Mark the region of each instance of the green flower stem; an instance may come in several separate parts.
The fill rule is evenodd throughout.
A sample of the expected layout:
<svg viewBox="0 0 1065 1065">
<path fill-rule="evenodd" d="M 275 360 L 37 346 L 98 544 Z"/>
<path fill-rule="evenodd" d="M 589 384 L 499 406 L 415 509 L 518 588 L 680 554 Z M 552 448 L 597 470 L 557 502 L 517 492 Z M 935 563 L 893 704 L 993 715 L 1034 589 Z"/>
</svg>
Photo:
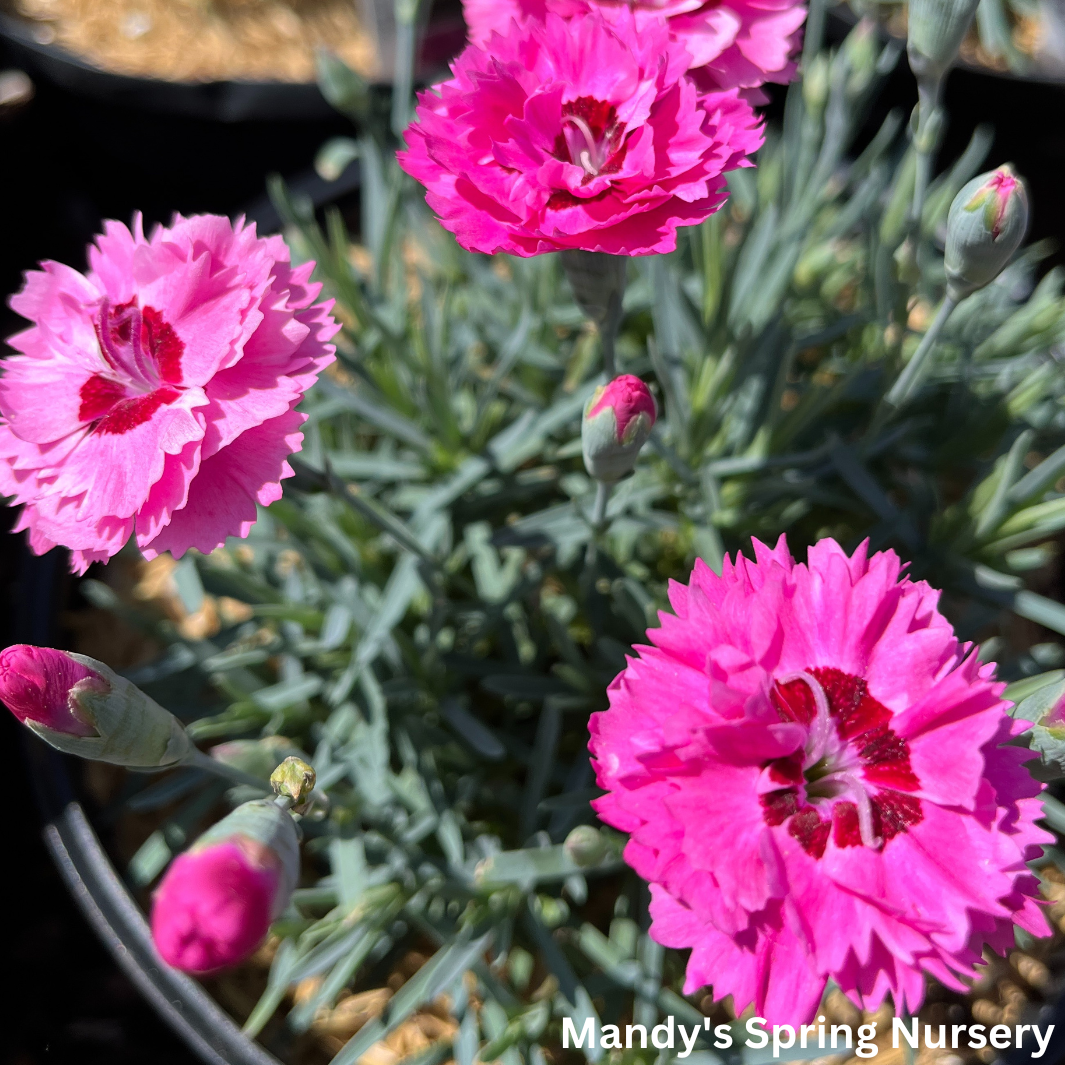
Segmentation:
<svg viewBox="0 0 1065 1065">
<path fill-rule="evenodd" d="M 597 481 L 596 495 L 591 519 L 592 535 L 586 554 L 586 565 L 592 565 L 595 561 L 596 555 L 597 541 L 607 526 L 606 514 L 608 502 L 614 486 L 614 482 Z"/>
<path fill-rule="evenodd" d="M 614 484 L 610 482 L 598 481 L 595 501 L 593 509 L 592 524 L 597 534 L 603 531 L 606 524 L 606 509 Z"/>
<path fill-rule="evenodd" d="M 921 78 L 918 85 L 919 100 L 917 129 L 914 136 L 914 144 L 916 155 L 916 166 L 914 190 L 911 212 L 911 222 L 915 230 L 919 230 L 926 197 L 931 178 L 933 155 L 937 138 L 935 129 L 942 79 L 927 79 Z"/>
<path fill-rule="evenodd" d="M 258 788 L 264 795 L 270 794 L 271 790 L 269 783 L 260 778 L 244 772 L 213 758 L 193 746 L 191 751 L 180 764 L 199 769 L 229 780 L 236 784 Z"/>
<path fill-rule="evenodd" d="M 600 338 L 604 372 L 607 383 L 613 380 L 616 375 L 616 367 L 615 344 L 619 321 L 608 321 L 600 328 Z"/>
<path fill-rule="evenodd" d="M 887 407 L 898 409 L 908 401 L 916 387 L 922 370 L 935 343 L 947 320 L 958 303 L 949 296 L 945 296 L 933 321 L 913 355 L 886 396 L 884 402 Z"/>
</svg>

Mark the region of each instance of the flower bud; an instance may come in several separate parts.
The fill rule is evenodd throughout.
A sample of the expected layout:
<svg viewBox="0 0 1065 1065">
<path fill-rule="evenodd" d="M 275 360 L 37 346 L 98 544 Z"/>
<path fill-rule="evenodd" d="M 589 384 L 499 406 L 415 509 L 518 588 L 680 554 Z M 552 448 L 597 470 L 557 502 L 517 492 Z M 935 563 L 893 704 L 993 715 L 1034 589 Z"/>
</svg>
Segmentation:
<svg viewBox="0 0 1065 1065">
<path fill-rule="evenodd" d="M 980 0 L 910 0 L 908 7 L 907 52 L 911 69 L 919 81 L 923 79 L 939 82 L 955 60 L 962 42 L 975 15 Z"/>
<path fill-rule="evenodd" d="M 995 170 L 978 176 L 964 186 L 953 201 L 948 213 L 944 264 L 948 283 L 948 296 L 957 301 L 991 282 L 1004 268 L 1020 245 L 1028 224 L 1028 204 L 1025 186 L 1007 164 Z"/>
<path fill-rule="evenodd" d="M 193 846 L 172 863 L 154 896 L 151 918 L 152 935 L 160 955 L 168 964 L 187 972 L 203 975 L 238 964 L 252 954 L 266 936 L 270 925 L 287 907 L 299 875 L 298 832 L 290 814 L 268 799 L 243 804 L 201 836 Z"/>
<path fill-rule="evenodd" d="M 616 328 L 621 316 L 622 300 L 626 282 L 626 257 L 582 250 L 568 250 L 560 253 L 561 260 L 577 302 L 584 314 L 602 328 Z"/>
<path fill-rule="evenodd" d="M 275 769 L 271 775 L 270 782 L 275 795 L 291 799 L 297 805 L 306 801 L 313 790 L 316 782 L 315 770 L 305 761 L 297 757 L 291 756 L 284 759 Z"/>
<path fill-rule="evenodd" d="M 581 867 L 586 867 L 596 864 L 607 854 L 607 843 L 603 836 L 593 825 L 579 825 L 569 832 L 563 845 L 567 854 L 575 864 Z"/>
<path fill-rule="evenodd" d="M 58 650 L 27 645 L 14 645 L 0 652 L 0 697 L 19 720 L 31 727 L 38 726 L 69 735 L 83 737 L 96 735 L 95 728 L 79 715 L 71 695 L 76 684 L 95 685 L 102 690 L 104 683 L 96 673 Z"/>
<path fill-rule="evenodd" d="M 180 762 L 191 750 L 191 743 L 179 721 L 126 679 L 121 677 L 101 662 L 80 654 L 17 644 L 0 653 L 0 697 L 23 723 L 56 749 L 82 757 L 137 768 L 161 767 Z"/>
<path fill-rule="evenodd" d="M 604 387 L 597 388 L 586 408 L 582 425 L 582 447 L 585 464 L 590 475 L 600 481 L 613 482 L 628 474 L 634 467 L 638 453 L 649 436 L 657 415 L 655 401 L 646 384 L 636 376 L 626 374 L 617 377 Z"/>
</svg>

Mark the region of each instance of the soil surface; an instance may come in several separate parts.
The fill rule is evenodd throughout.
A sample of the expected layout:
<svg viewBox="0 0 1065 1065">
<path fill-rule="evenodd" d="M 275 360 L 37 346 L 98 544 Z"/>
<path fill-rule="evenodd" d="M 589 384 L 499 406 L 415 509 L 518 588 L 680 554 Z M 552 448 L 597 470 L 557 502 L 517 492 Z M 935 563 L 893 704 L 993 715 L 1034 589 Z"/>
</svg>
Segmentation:
<svg viewBox="0 0 1065 1065">
<path fill-rule="evenodd" d="M 55 0 L 8 0 L 2 6 L 27 22 L 39 43 L 59 45 L 87 62 L 114 73 L 179 81 L 246 80 L 312 82 L 315 77 L 315 48 L 326 45 L 367 78 L 377 73 L 375 36 L 363 26 L 353 0 Z"/>
</svg>

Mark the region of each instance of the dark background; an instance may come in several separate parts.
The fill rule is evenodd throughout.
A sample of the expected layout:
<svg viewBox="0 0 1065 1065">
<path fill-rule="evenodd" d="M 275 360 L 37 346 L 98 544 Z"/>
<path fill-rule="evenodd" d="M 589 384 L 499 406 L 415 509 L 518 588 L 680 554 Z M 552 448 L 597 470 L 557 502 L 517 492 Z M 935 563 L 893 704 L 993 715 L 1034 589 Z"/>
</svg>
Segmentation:
<svg viewBox="0 0 1065 1065">
<path fill-rule="evenodd" d="M 35 77 L 36 96 L 26 107 L 0 120 L 0 296 L 18 289 L 22 272 L 49 257 L 83 269 L 86 248 L 105 217 L 129 221 L 135 209 L 144 212 L 146 225 L 168 221 L 173 211 L 237 214 L 262 197 L 266 175 L 277 172 L 296 181 L 307 176 L 320 143 L 351 128 L 339 115 L 308 120 L 224 122 L 152 112 L 89 98 Z M 4 878 L 9 890 L 5 927 L 0 937 L 8 982 L 0 1025 L 3 1059 L 13 1065 L 104 1065 L 192 1063 L 194 1058 L 142 1000 L 85 923 L 54 868 L 44 846 L 20 745 L 29 740 L 10 715 L 0 712 L 0 748 L 4 753 Z M 940 159 L 947 164 L 961 152 L 978 122 L 991 122 L 997 132 L 987 165 L 1010 161 L 1027 178 L 1032 195 L 1032 238 L 1053 237 L 1065 245 L 1065 90 L 956 70 L 945 93 L 950 122 Z M 28 559 L 21 536 L 7 535 L 15 515 L 0 508 L 0 647 L 26 638 L 28 610 L 78 606 L 76 582 L 65 580 L 57 589 L 54 604 L 32 603 L 24 592 Z M 870 117 L 866 139 L 893 105 L 911 109 L 916 91 L 903 61 Z M 0 339 L 19 328 L 20 319 L 4 305 L 0 311 Z M 0 71 L 21 61 L 0 45 Z M 783 93 L 774 89 L 769 115 L 780 116 Z M 1060 250 L 1051 261 L 1065 261 Z"/>
</svg>

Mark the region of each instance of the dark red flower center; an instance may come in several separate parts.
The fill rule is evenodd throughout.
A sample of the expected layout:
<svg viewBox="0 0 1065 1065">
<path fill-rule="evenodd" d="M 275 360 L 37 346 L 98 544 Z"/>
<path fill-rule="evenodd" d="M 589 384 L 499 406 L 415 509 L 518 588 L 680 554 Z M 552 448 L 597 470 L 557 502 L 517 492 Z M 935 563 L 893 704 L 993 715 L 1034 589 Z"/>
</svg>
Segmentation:
<svg viewBox="0 0 1065 1065">
<path fill-rule="evenodd" d="M 764 764 L 761 800 L 765 822 L 773 827 L 787 823 L 788 831 L 814 859 L 822 857 L 830 836 L 838 847 L 865 845 L 878 848 L 924 819 L 919 799 L 910 793 L 920 788 L 910 763 L 908 744 L 891 729 L 892 712 L 869 694 L 865 680 L 832 668 L 814 668 L 776 682 L 770 694 L 781 720 L 798 722 L 811 730 L 805 748 Z"/>
<path fill-rule="evenodd" d="M 80 389 L 79 421 L 91 424 L 94 432 L 120 434 L 148 421 L 159 408 L 178 399 L 183 379 L 181 361 L 185 346 L 171 325 L 164 320 L 162 314 L 151 306 L 139 307 L 135 300 L 114 307 L 104 298 L 94 324 L 100 351 L 110 370 L 91 376 Z"/>
<path fill-rule="evenodd" d="M 625 153 L 624 127 L 617 120 L 616 110 L 613 105 L 590 97 L 582 97 L 562 105 L 562 127 L 556 138 L 553 154 L 558 158 L 582 167 L 585 172 L 584 183 L 597 175 L 615 173 L 620 169 Z"/>
</svg>

